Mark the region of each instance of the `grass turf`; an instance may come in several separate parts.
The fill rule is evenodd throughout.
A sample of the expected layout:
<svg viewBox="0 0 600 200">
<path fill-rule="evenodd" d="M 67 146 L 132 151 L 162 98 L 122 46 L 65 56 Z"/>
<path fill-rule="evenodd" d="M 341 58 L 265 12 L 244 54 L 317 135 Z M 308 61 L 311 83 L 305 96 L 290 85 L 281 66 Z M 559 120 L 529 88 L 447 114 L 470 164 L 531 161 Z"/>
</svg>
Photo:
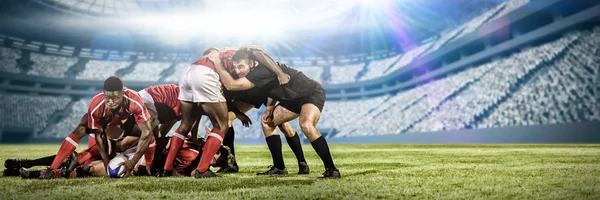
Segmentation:
<svg viewBox="0 0 600 200">
<path fill-rule="evenodd" d="M 254 173 L 266 170 L 270 162 L 270 156 L 266 146 L 238 145 L 236 150 L 242 172 L 235 174 L 226 174 L 219 178 L 210 179 L 135 177 L 124 179 L 95 178 L 50 180 L 24 180 L 14 177 L 0 177 L 0 199 L 164 199 L 323 199 L 396 199 L 409 198 L 442 199 L 600 199 L 600 145 L 332 145 L 331 149 L 335 161 L 342 174 L 342 180 L 318 180 L 317 176 L 324 170 L 321 162 L 310 146 L 304 145 L 304 151 L 311 169 L 311 175 L 296 175 L 297 169 L 295 158 L 289 148 L 284 146 L 284 155 L 290 175 L 273 177 L 256 176 Z M 0 160 L 14 157 L 19 158 L 34 158 L 54 154 L 59 147 L 56 145 L 0 145 Z"/>
</svg>

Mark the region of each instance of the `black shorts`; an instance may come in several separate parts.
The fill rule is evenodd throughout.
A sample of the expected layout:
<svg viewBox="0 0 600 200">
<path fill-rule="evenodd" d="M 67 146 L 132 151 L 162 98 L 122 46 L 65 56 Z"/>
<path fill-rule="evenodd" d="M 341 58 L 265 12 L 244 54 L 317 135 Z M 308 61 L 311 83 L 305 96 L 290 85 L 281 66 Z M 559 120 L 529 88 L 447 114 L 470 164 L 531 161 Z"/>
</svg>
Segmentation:
<svg viewBox="0 0 600 200">
<path fill-rule="evenodd" d="M 312 104 L 314 105 L 322 112 L 324 105 L 326 97 L 325 92 L 321 85 L 319 85 L 315 88 L 314 93 L 310 95 L 302 98 L 298 100 L 286 101 L 280 101 L 279 105 L 297 114 L 300 114 L 302 106 L 305 104 Z"/>
</svg>

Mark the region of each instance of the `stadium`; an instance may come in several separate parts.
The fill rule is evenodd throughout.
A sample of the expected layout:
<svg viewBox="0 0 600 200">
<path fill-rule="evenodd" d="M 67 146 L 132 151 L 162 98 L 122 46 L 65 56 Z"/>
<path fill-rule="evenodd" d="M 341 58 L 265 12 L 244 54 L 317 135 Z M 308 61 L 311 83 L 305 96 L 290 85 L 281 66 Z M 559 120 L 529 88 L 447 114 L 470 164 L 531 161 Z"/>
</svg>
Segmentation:
<svg viewBox="0 0 600 200">
<path fill-rule="evenodd" d="M 288 123 L 299 138 L 311 174 L 297 175 L 297 154 L 286 135 L 278 134 L 278 150 L 285 160 L 289 174 L 264 176 L 255 175 L 277 162 L 262 123 L 268 106 L 259 106 L 244 113 L 253 124 L 247 126 L 240 120 L 234 120 L 236 173 L 217 173 L 218 178 L 132 176 L 119 179 L 105 177 L 61 178 L 54 180 L 25 179 L 6 175 L 0 178 L 2 199 L 268 199 L 558 199 L 600 199 L 600 67 L 600 1 L 594 0 L 365 0 L 279 1 L 257 0 L 240 1 L 188 0 L 4 0 L 0 7 L 0 127 L 0 159 L 33 159 L 57 154 L 82 119 L 94 106 L 93 97 L 106 89 L 107 77 L 118 76 L 125 87 L 136 92 L 155 85 L 179 83 L 191 64 L 204 57 L 207 49 L 257 45 L 274 60 L 299 71 L 322 86 L 326 97 L 315 126 L 341 175 L 339 179 L 318 179 L 327 164 L 314 139 L 310 139 L 302 114 Z M 74 148 L 82 155 L 89 137 L 83 137 Z M 201 116 L 199 127 L 214 128 L 208 116 Z M 212 133 L 201 128 L 198 135 L 208 139 Z M 181 123 L 177 122 L 169 132 L 172 137 Z M 45 169 L 49 164 L 32 169 Z M 11 170 L 5 162 L 4 171 Z"/>
</svg>

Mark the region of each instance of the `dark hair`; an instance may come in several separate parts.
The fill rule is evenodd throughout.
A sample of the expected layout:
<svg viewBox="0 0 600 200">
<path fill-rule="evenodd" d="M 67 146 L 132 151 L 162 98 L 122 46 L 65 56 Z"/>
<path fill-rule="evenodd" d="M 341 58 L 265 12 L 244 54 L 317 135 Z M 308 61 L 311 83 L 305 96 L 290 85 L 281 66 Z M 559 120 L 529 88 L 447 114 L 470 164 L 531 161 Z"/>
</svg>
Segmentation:
<svg viewBox="0 0 600 200">
<path fill-rule="evenodd" d="M 123 90 L 123 83 L 119 77 L 115 76 L 111 76 L 107 78 L 104 83 L 104 90 L 107 91 L 118 91 Z"/>
<path fill-rule="evenodd" d="M 219 51 L 219 49 L 214 47 L 210 47 L 212 48 L 208 48 L 208 49 L 204 51 L 203 56 L 205 56 L 211 52 L 214 51 Z"/>
<path fill-rule="evenodd" d="M 253 55 L 250 50 L 237 50 L 233 55 L 231 59 L 233 61 L 238 61 L 243 59 L 247 59 L 256 60 L 254 56 Z"/>
</svg>

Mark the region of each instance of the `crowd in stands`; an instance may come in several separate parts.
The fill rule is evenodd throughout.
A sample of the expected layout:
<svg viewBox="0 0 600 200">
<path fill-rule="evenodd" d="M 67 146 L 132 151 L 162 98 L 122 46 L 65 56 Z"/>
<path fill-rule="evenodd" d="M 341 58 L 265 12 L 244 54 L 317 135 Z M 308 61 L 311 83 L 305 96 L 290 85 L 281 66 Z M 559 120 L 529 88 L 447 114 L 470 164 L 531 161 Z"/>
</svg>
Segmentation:
<svg viewBox="0 0 600 200">
<path fill-rule="evenodd" d="M 65 72 L 78 61 L 78 57 L 53 56 L 35 53 L 31 53 L 31 60 L 33 61 L 33 65 L 31 69 L 27 73 L 28 75 L 49 77 L 56 78 L 66 78 Z"/>
<path fill-rule="evenodd" d="M 76 75 L 76 79 L 85 80 L 102 80 L 110 76 L 116 75 L 117 70 L 125 68 L 131 65 L 131 61 L 110 61 L 90 60 L 86 65 L 84 71 Z"/>
<path fill-rule="evenodd" d="M 71 97 L 65 96 L 43 96 L 22 94 L 0 93 L 0 100 L 2 103 L 0 106 L 0 127 L 25 128 L 31 128 L 35 133 L 45 128 L 50 117 L 57 111 L 64 109 L 71 100 Z"/>
<path fill-rule="evenodd" d="M 362 64 L 357 64 L 341 66 L 337 66 L 335 65 L 330 67 L 330 75 L 328 83 L 331 84 L 351 83 L 356 81 L 356 78 L 359 73 L 363 69 L 365 65 L 361 63 Z"/>
<path fill-rule="evenodd" d="M 131 72 L 122 77 L 123 80 L 144 81 L 155 81 L 159 80 L 161 76 L 161 72 L 171 66 L 172 63 L 166 62 L 140 62 L 135 65 L 135 69 Z"/>
<path fill-rule="evenodd" d="M 19 59 L 21 54 L 21 51 L 17 49 L 13 49 L 4 47 L 0 47 L 0 71 L 2 72 L 15 73 L 20 73 L 21 69 L 17 67 L 17 59 Z"/>
<path fill-rule="evenodd" d="M 67 135 L 72 132 L 79 122 L 84 114 L 87 113 L 89 104 L 91 99 L 87 98 L 84 98 L 73 102 L 67 107 L 64 110 L 61 114 L 62 118 L 58 121 L 48 125 L 46 129 L 42 130 L 39 135 L 40 137 L 51 138 L 63 138 Z"/>
</svg>

